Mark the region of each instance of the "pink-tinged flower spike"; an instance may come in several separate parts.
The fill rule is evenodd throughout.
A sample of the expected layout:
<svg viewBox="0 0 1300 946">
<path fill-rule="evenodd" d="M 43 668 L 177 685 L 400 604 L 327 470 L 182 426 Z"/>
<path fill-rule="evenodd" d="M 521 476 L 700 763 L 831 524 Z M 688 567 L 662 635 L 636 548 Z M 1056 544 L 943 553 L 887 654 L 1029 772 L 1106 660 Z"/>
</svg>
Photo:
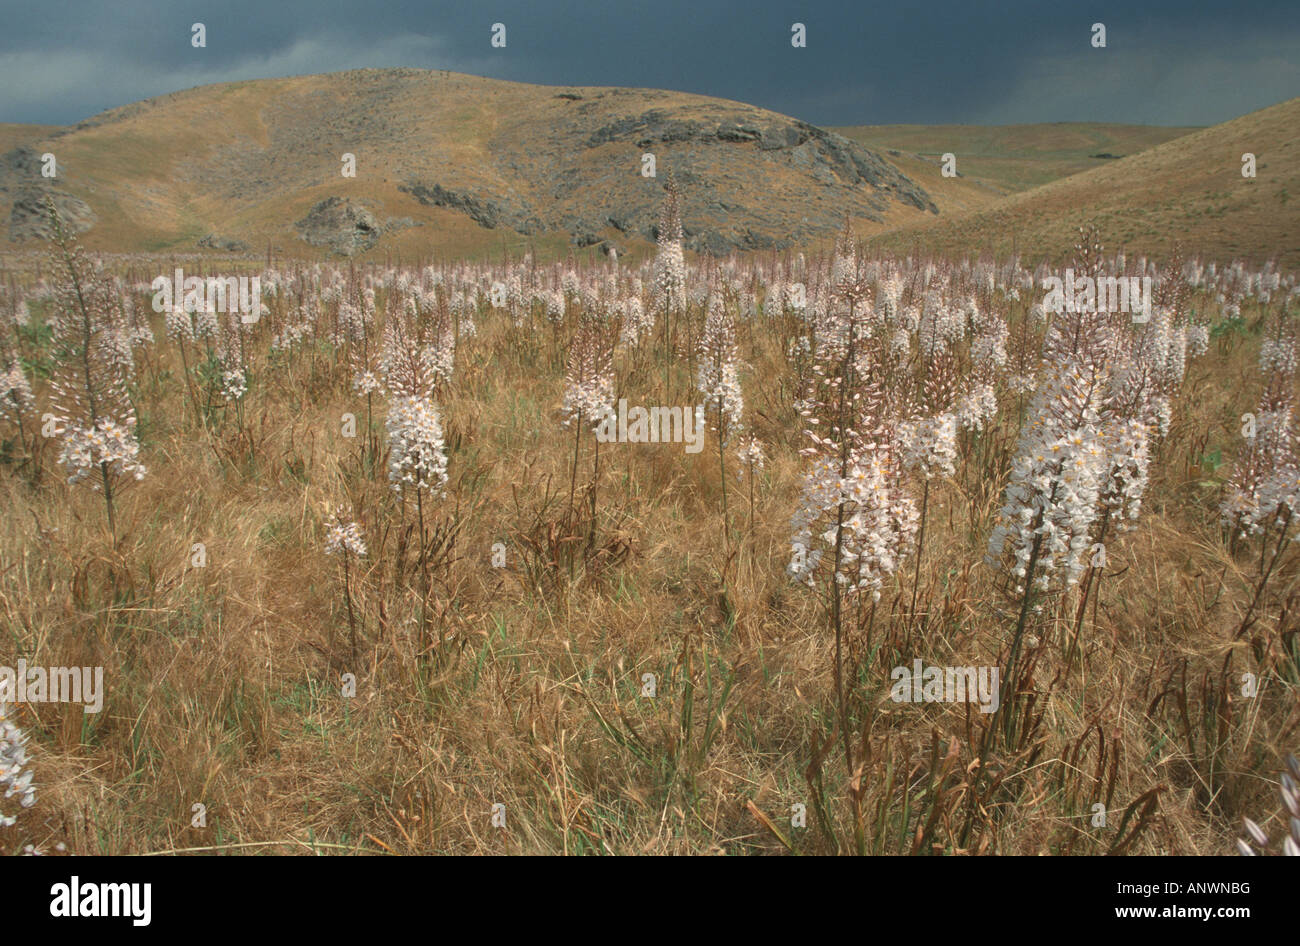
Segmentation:
<svg viewBox="0 0 1300 946">
<path fill-rule="evenodd" d="M 435 349 L 426 345 L 419 323 L 417 304 L 412 298 L 398 303 L 397 311 L 390 312 L 384 328 L 384 337 L 379 366 L 379 373 L 389 397 L 422 399 L 431 397 L 441 373 Z"/>
<path fill-rule="evenodd" d="M 766 455 L 762 443 L 757 437 L 749 436 L 741 441 L 737 449 L 737 457 L 740 467 L 736 476 L 742 480 L 747 470 L 751 477 L 765 469 Z"/>
<path fill-rule="evenodd" d="M 327 516 L 325 520 L 326 535 L 325 542 L 325 554 L 333 555 L 345 552 L 360 558 L 366 556 L 367 551 L 359 524 L 346 517 L 342 506 L 336 506 Z"/>
<path fill-rule="evenodd" d="M 621 338 L 624 344 L 637 344 L 652 331 L 655 323 L 655 312 L 653 308 L 647 309 L 638 296 L 633 295 L 624 300 L 623 309 L 624 314 Z"/>
<path fill-rule="evenodd" d="M 341 554 L 344 580 L 344 591 L 349 620 L 350 637 L 353 658 L 355 661 L 357 652 L 356 633 L 356 624 L 351 591 L 351 573 L 349 563 L 349 556 L 360 558 L 366 557 L 367 551 L 358 523 L 346 517 L 342 506 L 336 506 L 333 511 L 327 513 L 324 524 L 326 528 L 325 550 L 328 555 Z"/>
<path fill-rule="evenodd" d="M 248 327 L 243 321 L 239 312 L 231 312 L 226 315 L 218 340 L 217 354 L 222 366 L 222 380 L 221 395 L 226 402 L 234 402 L 243 397 L 247 390 L 247 381 L 248 363 L 245 343 L 247 339 Z"/>
<path fill-rule="evenodd" d="M 613 347 L 605 326 L 598 317 L 584 312 L 569 349 L 562 410 L 562 425 L 567 428 L 575 424 L 594 429 L 600 426 L 614 411 Z"/>
<path fill-rule="evenodd" d="M 30 384 L 19 360 L 15 358 L 10 364 L 7 370 L 0 370 L 0 417 L 7 416 L 20 423 L 22 419 L 35 405 L 35 401 Z"/>
<path fill-rule="evenodd" d="M 434 498 L 440 497 L 448 481 L 446 453 L 440 414 L 431 400 L 405 395 L 396 395 L 392 399 L 386 421 L 386 429 L 390 444 L 388 477 L 393 489 L 401 493 L 409 488 L 421 493 L 428 491 Z"/>
<path fill-rule="evenodd" d="M 11 695 L 3 691 L 6 684 L 0 683 L 0 788 L 3 792 L 0 799 L 17 799 L 17 805 L 22 809 L 32 808 L 36 801 L 36 791 L 32 783 L 33 774 L 28 765 L 29 758 L 26 748 L 28 737 L 9 717 L 8 708 Z M 16 815 L 6 813 L 4 807 L 0 805 L 0 828 L 9 827 L 16 823 Z"/>
<path fill-rule="evenodd" d="M 699 349 L 700 362 L 697 369 L 697 388 L 704 397 L 706 410 L 714 415 L 725 442 L 741 430 L 744 405 L 739 376 L 739 365 L 735 333 L 735 323 L 730 309 L 720 296 L 715 295 L 710 299 L 705 326 Z"/>
<path fill-rule="evenodd" d="M 103 493 L 110 530 L 116 534 L 114 500 L 116 483 L 123 477 L 142 479 L 147 470 L 138 460 L 139 446 L 135 433 L 136 413 L 128 392 L 129 370 L 120 356 L 119 296 L 110 278 L 88 261 L 81 247 L 67 237 L 52 201 L 46 205 L 54 225 L 58 253 L 52 264 L 61 277 L 55 288 L 53 325 L 56 343 L 66 355 L 57 362 L 52 384 L 52 404 L 63 444 L 59 459 L 73 484 L 86 481 Z"/>
<path fill-rule="evenodd" d="M 1052 323 L 1045 348 L 1045 373 L 1034 398 L 1013 465 L 1003 507 L 989 543 L 990 560 L 1002 564 L 1007 551 L 1011 556 L 1006 566 L 1021 595 L 1031 587 L 1045 590 L 1056 585 L 1073 586 L 1083 571 L 1107 466 L 1107 453 L 1102 433 L 1106 376 L 1105 353 L 1110 335 L 1100 314 L 1083 312 L 1062 314 Z"/>
<path fill-rule="evenodd" d="M 1245 426 L 1245 444 L 1237 456 L 1220 510 L 1223 521 L 1233 532 L 1234 540 L 1261 533 L 1272 524 L 1296 513 L 1300 494 L 1300 466 L 1298 462 L 1294 426 L 1294 373 L 1296 364 L 1294 338 L 1284 336 L 1276 339 L 1269 352 L 1260 359 L 1269 365 L 1271 373 L 1255 414 Z"/>
<path fill-rule="evenodd" d="M 665 188 L 665 197 L 661 212 L 657 241 L 657 250 L 653 271 L 653 280 L 656 308 L 665 307 L 674 312 L 684 306 L 686 299 L 685 291 L 686 271 L 682 241 L 683 237 L 681 218 L 680 193 L 671 170 Z"/>
<path fill-rule="evenodd" d="M 814 587 L 822 566 L 829 562 L 832 600 L 868 593 L 874 601 L 880 597 L 885 581 L 894 574 L 915 543 L 920 518 L 916 503 L 904 486 L 902 457 L 895 436 L 898 421 L 872 373 L 874 360 L 869 335 L 873 316 L 866 301 L 867 287 L 858 269 L 851 228 L 847 221 L 835 251 L 833 294 L 836 311 L 829 310 L 819 335 L 812 390 L 805 396 L 802 412 L 808 425 L 805 434 L 813 444 L 802 452 L 813 458 L 811 468 L 805 473 L 801 498 L 792 520 L 792 556 L 788 570 L 792 578 Z M 836 625 L 837 641 L 842 637 L 842 626 Z"/>
<path fill-rule="evenodd" d="M 957 452 L 957 415 L 952 409 L 957 381 L 957 362 L 950 352 L 945 351 L 935 355 L 932 359 L 923 384 L 923 399 L 926 416 L 899 423 L 898 436 L 905 467 L 918 469 L 927 481 L 934 476 L 952 476 L 955 472 Z"/>
</svg>

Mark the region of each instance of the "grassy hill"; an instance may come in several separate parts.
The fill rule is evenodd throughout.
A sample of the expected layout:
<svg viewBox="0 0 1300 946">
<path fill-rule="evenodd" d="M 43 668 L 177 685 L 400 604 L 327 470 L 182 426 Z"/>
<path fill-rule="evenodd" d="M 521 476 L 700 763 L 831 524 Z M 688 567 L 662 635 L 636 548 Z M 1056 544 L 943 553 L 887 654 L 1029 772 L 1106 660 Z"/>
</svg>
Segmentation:
<svg viewBox="0 0 1300 946">
<path fill-rule="evenodd" d="M 928 195 L 876 154 L 837 135 L 776 113 L 721 99 L 654 90 L 542 87 L 429 70 L 387 69 L 221 84 L 167 95 L 109 111 L 65 130 L 8 128 L 1 139 L 12 147 L 0 173 L 11 195 L 34 179 L 32 156 L 53 150 L 61 168 L 57 187 L 87 202 L 98 221 L 83 239 L 94 248 L 181 252 L 210 235 L 258 250 L 270 242 L 298 255 L 329 251 L 303 242 L 299 225 L 321 202 L 336 197 L 363 253 L 476 255 L 530 244 L 592 246 L 608 241 L 621 249 L 649 245 L 667 171 L 673 169 L 683 186 L 687 247 L 717 252 L 787 246 L 835 233 L 847 212 L 865 224 L 894 224 L 936 212 Z M 655 154 L 657 179 L 641 176 L 644 153 Z M 356 178 L 341 176 L 343 154 L 356 157 Z"/>
<path fill-rule="evenodd" d="M 1070 251 L 1079 224 L 1096 221 L 1108 246 L 1162 254 L 1177 240 L 1208 256 L 1299 263 L 1296 142 L 1300 99 L 1204 129 L 1073 123 L 1000 126 L 858 126 L 827 130 L 740 102 L 655 90 L 539 86 L 429 70 L 390 68 L 206 86 L 113 109 L 71 127 L 0 125 L 0 215 L 0 249 L 31 247 L 32 189 L 51 185 L 39 176 L 39 155 L 55 153 L 61 173 L 52 186 L 87 211 L 86 245 L 102 250 L 166 253 L 266 251 L 308 258 L 348 254 L 364 258 L 497 257 L 531 247 L 546 258 L 577 251 L 591 257 L 611 246 L 634 259 L 652 248 L 664 176 L 670 168 L 682 184 L 688 249 L 717 252 L 827 246 L 848 213 L 862 236 L 885 248 L 955 253 L 1024 251 L 1058 257 Z M 1258 156 L 1258 178 L 1241 178 L 1241 154 Z M 960 177 L 941 176 L 940 155 L 955 153 Z M 643 154 L 656 155 L 658 177 L 640 174 Z M 343 154 L 356 157 L 356 177 L 340 174 Z"/>
<path fill-rule="evenodd" d="M 891 158 L 921 159 L 936 165 L 945 152 L 956 155 L 958 174 L 990 185 L 993 190 L 1008 193 L 1024 190 L 1103 165 L 1107 161 L 1138 153 L 1200 129 L 1189 127 L 1164 127 L 1095 123 L 1050 123 L 994 126 L 964 125 L 891 125 L 838 127 L 835 131 L 867 147 L 888 152 Z"/>
<path fill-rule="evenodd" d="M 1273 258 L 1286 267 L 1300 266 L 1300 211 L 1295 198 L 1300 189 L 1300 99 L 1293 99 L 1219 125 L 1185 134 L 1141 152 L 1015 194 L 963 214 L 947 214 L 932 223 L 925 221 L 878 236 L 880 246 L 920 248 L 943 252 L 1010 251 L 1014 248 L 1061 257 L 1069 251 L 1081 223 L 1097 222 L 1106 246 L 1151 254 L 1167 254 L 1176 241 L 1196 252 L 1224 259 L 1240 258 L 1258 263 Z M 1242 178 L 1242 154 L 1248 152 L 1257 155 L 1257 178 Z M 942 207 L 946 195 L 936 187 L 935 198 Z M 919 178 L 923 186 L 933 186 L 930 180 Z"/>
</svg>

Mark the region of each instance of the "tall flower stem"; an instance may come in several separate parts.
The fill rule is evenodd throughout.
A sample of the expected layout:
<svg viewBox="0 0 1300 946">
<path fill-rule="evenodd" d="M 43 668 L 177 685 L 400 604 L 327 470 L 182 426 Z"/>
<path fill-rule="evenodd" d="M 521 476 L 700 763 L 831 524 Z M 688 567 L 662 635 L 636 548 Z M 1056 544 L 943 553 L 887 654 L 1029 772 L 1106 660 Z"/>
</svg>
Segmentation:
<svg viewBox="0 0 1300 946">
<path fill-rule="evenodd" d="M 672 293 L 670 288 L 666 294 L 664 321 L 664 396 L 666 402 L 671 400 L 670 376 L 671 354 L 671 329 Z"/>
<path fill-rule="evenodd" d="M 589 525 L 588 544 L 588 550 L 594 547 L 597 524 L 598 508 L 597 496 L 599 483 L 599 455 L 600 439 L 596 438 L 594 448 L 593 468 L 591 490 L 591 517 Z"/>
<path fill-rule="evenodd" d="M 845 504 L 842 492 L 836 511 L 836 537 L 831 575 L 832 621 L 835 633 L 835 682 L 846 767 L 851 779 L 854 771 L 851 739 L 843 677 L 843 630 L 841 596 L 839 576 L 843 553 L 843 536 Z M 854 342 L 855 322 L 853 304 L 851 300 L 845 366 L 842 372 L 837 411 L 841 441 L 840 472 L 841 485 L 847 476 L 851 448 L 849 432 L 848 391 L 852 384 L 851 376 L 854 371 Z"/>
<path fill-rule="evenodd" d="M 576 485 L 576 472 L 579 458 L 580 448 L 581 422 L 582 412 L 579 410 L 575 424 L 575 441 L 573 459 L 571 469 L 571 480 L 569 502 L 569 516 L 571 520 L 574 513 L 574 505 Z"/>
<path fill-rule="evenodd" d="M 422 500 L 423 489 L 416 488 L 420 551 L 419 556 L 419 563 L 422 577 L 421 581 L 420 634 L 422 644 L 427 645 L 427 614 L 430 580 L 427 565 L 427 546 L 423 513 Z"/>
<path fill-rule="evenodd" d="M 727 586 L 727 575 L 731 558 L 731 542 L 727 490 L 727 479 L 725 469 L 725 452 L 724 448 L 725 434 L 724 426 L 726 422 L 721 399 L 719 399 L 718 414 L 718 452 L 722 497 L 722 507 L 725 557 L 722 578 L 724 594 Z"/>
<path fill-rule="evenodd" d="M 1016 683 L 1014 674 L 1019 653 L 1021 642 L 1032 604 L 1034 580 L 1042 546 L 1043 536 L 1041 529 L 1043 522 L 1043 513 L 1041 509 L 1034 519 L 1034 532 L 1035 536 L 1027 566 L 1023 597 L 1006 669 L 1002 679 L 1014 687 Z M 1058 484 L 1054 483 L 1048 505 L 1055 499 Z M 1001 702 L 999 711 L 1006 707 L 1006 701 Z"/>
<path fill-rule="evenodd" d="M 344 592 L 349 621 L 350 639 L 353 664 L 357 663 L 357 653 L 356 630 L 352 601 L 350 591 L 349 554 L 345 547 L 342 556 L 343 561 L 344 581 Z"/>
<path fill-rule="evenodd" d="M 1089 597 L 1093 589 L 1094 579 L 1096 579 L 1098 587 L 1096 595 L 1100 596 L 1100 574 L 1097 566 L 1090 563 L 1089 567 L 1084 579 L 1082 592 L 1076 612 L 1072 634 L 1072 638 L 1066 666 L 1068 672 L 1078 651 L 1083 621 L 1085 616 Z M 1101 526 L 1098 533 L 1097 543 L 1104 547 L 1104 543 L 1110 520 L 1110 514 L 1103 515 Z"/>
<path fill-rule="evenodd" d="M 749 462 L 749 469 L 748 483 L 749 491 L 749 515 L 748 530 L 751 540 L 753 535 L 755 502 L 754 497 L 754 479 L 755 471 L 753 462 Z"/>
<path fill-rule="evenodd" d="M 114 511 L 112 485 L 107 461 L 102 461 L 99 465 L 106 505 L 107 517 L 111 535 L 116 542 L 116 536 L 115 515 Z"/>
<path fill-rule="evenodd" d="M 917 546 L 916 560 L 914 572 L 913 592 L 909 616 L 909 629 L 915 617 L 919 587 L 919 579 L 923 554 L 928 502 L 928 496 L 930 489 L 930 480 L 927 475 L 924 481 Z"/>
</svg>

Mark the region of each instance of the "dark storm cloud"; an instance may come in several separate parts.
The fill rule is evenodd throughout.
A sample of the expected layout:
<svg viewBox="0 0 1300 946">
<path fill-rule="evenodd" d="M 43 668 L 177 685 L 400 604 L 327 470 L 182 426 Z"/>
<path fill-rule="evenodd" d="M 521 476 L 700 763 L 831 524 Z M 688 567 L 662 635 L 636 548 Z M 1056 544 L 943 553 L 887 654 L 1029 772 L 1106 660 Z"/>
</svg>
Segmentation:
<svg viewBox="0 0 1300 946">
<path fill-rule="evenodd" d="M 69 123 L 115 105 L 211 82 L 385 66 L 444 68 L 493 77 L 551 84 L 645 86 L 690 91 L 751 102 L 822 124 L 963 122 L 1120 121 L 1165 124 L 1211 124 L 1300 94 L 1300 27 L 1293 0 L 1225 4 L 1200 2 L 1092 3 L 932 1 L 920 4 L 757 0 L 733 4 L 694 0 L 551 0 L 499 0 L 487 3 L 345 2 L 130 2 L 52 5 L 0 0 L 0 121 Z M 498 20 L 508 27 L 507 49 L 489 48 L 489 29 Z M 791 48 L 790 25 L 807 24 L 808 48 Z M 190 24 L 207 25 L 207 49 L 190 46 Z M 1090 25 L 1106 24 L 1108 48 L 1092 49 Z"/>
</svg>

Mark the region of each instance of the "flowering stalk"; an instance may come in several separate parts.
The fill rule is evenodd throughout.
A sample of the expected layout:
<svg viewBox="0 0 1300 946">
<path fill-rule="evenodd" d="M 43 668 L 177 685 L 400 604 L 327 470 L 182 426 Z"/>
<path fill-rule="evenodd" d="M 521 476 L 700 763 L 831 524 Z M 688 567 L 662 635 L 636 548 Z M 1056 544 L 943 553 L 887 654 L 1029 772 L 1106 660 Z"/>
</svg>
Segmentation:
<svg viewBox="0 0 1300 946">
<path fill-rule="evenodd" d="M 755 511 L 754 486 L 757 473 L 763 470 L 765 462 L 765 456 L 761 441 L 757 437 L 751 436 L 741 443 L 738 452 L 738 458 L 742 467 L 738 472 L 738 477 L 743 476 L 746 470 L 748 473 L 749 501 L 750 512 L 749 516 L 748 531 L 752 538 Z"/>
<path fill-rule="evenodd" d="M 441 496 L 448 480 L 447 463 L 441 418 L 431 396 L 439 373 L 438 354 L 422 344 L 420 336 L 412 327 L 413 302 L 408 302 L 406 319 L 402 313 L 392 313 L 386 326 L 384 353 L 381 369 L 390 395 L 390 405 L 386 425 L 389 441 L 389 481 L 405 502 L 408 491 L 415 492 L 420 545 L 421 599 L 421 635 L 426 635 L 430 582 L 427 558 L 428 539 L 424 521 L 423 498 L 427 491 L 434 497 Z"/>
<path fill-rule="evenodd" d="M 658 246 L 654 267 L 655 291 L 663 303 L 664 316 L 664 383 L 666 400 L 671 402 L 670 372 L 673 347 L 672 321 L 675 310 L 682 307 L 685 300 L 685 281 L 686 271 L 682 243 L 683 235 L 680 208 L 680 193 L 671 170 L 665 187 L 666 193 L 661 212 L 657 242 Z"/>
<path fill-rule="evenodd" d="M 59 460 L 69 473 L 69 483 L 81 482 L 97 471 L 100 480 L 94 487 L 103 491 L 110 532 L 115 536 L 114 483 L 119 476 L 129 475 L 140 481 L 147 471 L 138 461 L 139 445 L 134 432 L 137 418 L 127 390 L 127 373 L 116 347 L 117 332 L 113 320 L 117 295 L 107 277 L 92 269 L 79 246 L 71 245 L 52 202 L 47 200 L 47 210 L 53 222 L 59 267 L 66 272 L 66 279 L 56 286 L 55 339 L 65 353 L 57 367 L 53 386 L 63 448 Z"/>
<path fill-rule="evenodd" d="M 36 403 L 16 346 L 9 343 L 10 332 L 5 322 L 6 316 L 0 312 L 0 417 L 11 416 L 19 429 L 20 443 L 25 454 L 29 454 L 24 419 Z"/>
<path fill-rule="evenodd" d="M 344 512 L 342 506 L 336 506 L 333 512 L 328 514 L 325 523 L 327 531 L 325 545 L 326 555 L 341 554 L 344 580 L 344 591 L 349 623 L 351 651 L 354 665 L 357 659 L 356 625 L 350 589 L 349 557 L 353 555 L 359 558 L 366 557 L 367 551 L 359 525 L 344 516 Z M 331 651 L 333 646 L 333 626 L 331 622 Z"/>
<path fill-rule="evenodd" d="M 724 540 L 730 560 L 730 535 L 725 466 L 725 445 L 733 432 L 739 433 L 743 411 L 743 399 L 739 378 L 734 320 L 729 309 L 720 297 L 715 295 L 710 299 L 705 327 L 700 347 L 701 358 L 697 378 L 697 387 L 713 410 L 718 441 L 718 452 L 722 497 Z M 724 587 L 726 571 L 724 566 Z"/>
<path fill-rule="evenodd" d="M 1221 509 L 1222 519 L 1231 528 L 1234 551 L 1238 540 L 1261 534 L 1261 564 L 1270 526 L 1281 521 L 1284 510 L 1295 508 L 1300 477 L 1294 434 L 1294 380 L 1297 362 L 1295 338 L 1283 335 L 1279 327 L 1278 337 L 1265 340 L 1261 347 L 1260 362 L 1268 380 L 1256 412 L 1243 431 L 1246 436 L 1246 447 L 1238 456 Z"/>
<path fill-rule="evenodd" d="M 955 473 L 957 417 L 951 409 L 956 393 L 957 372 L 955 358 L 946 350 L 933 355 L 924 381 L 922 400 L 928 417 L 899 426 L 905 464 L 919 468 L 923 475 L 923 487 L 914 571 L 913 592 L 910 613 L 914 618 L 918 598 L 931 479 L 936 473 L 951 476 Z"/>
<path fill-rule="evenodd" d="M 999 518 L 989 542 L 989 561 L 995 565 L 1004 564 L 1022 600 L 1003 680 L 1013 680 L 1020 646 L 1036 593 L 1077 585 L 1100 511 L 1110 469 L 1105 432 L 1113 413 L 1107 398 L 1115 339 L 1114 327 L 1105 313 L 1082 310 L 1059 313 L 1048 329 L 1043 352 L 1045 371 L 1031 403 L 1029 423 L 1023 430 Z M 1083 260 L 1078 269 L 1097 275 L 1100 246 L 1091 241 L 1079 249 Z M 1004 561 L 1009 546 L 1011 563 Z"/>
<path fill-rule="evenodd" d="M 569 501 L 569 518 L 573 520 L 577 468 L 580 456 L 581 436 L 585 427 L 598 428 L 614 411 L 613 347 L 606 335 L 605 328 L 599 316 L 592 312 L 583 311 L 568 353 L 564 398 L 561 410 L 562 426 L 574 428 L 574 444 Z M 593 466 L 593 530 L 595 505 L 594 480 L 599 468 Z M 594 463 L 598 464 L 598 444 Z"/>
<path fill-rule="evenodd" d="M 811 427 L 805 432 L 814 445 L 802 452 L 815 458 L 812 468 L 804 477 L 803 495 L 793 520 L 791 576 L 812 586 L 823 556 L 822 549 L 813 547 L 815 534 L 831 552 L 829 583 L 830 621 L 835 633 L 834 678 L 845 760 L 850 779 L 856 780 L 844 679 L 844 598 L 860 603 L 862 592 L 871 593 L 871 621 L 884 583 L 910 550 L 917 530 L 917 509 L 901 483 L 903 470 L 887 400 L 871 377 L 866 337 L 871 314 L 865 281 L 859 274 L 848 225 L 837 247 L 832 278 L 837 306 L 828 309 L 819 339 L 818 387 L 805 398 L 802 412 Z M 855 833 L 860 850 L 864 844 L 861 804 L 864 787 L 852 780 Z"/>
</svg>

